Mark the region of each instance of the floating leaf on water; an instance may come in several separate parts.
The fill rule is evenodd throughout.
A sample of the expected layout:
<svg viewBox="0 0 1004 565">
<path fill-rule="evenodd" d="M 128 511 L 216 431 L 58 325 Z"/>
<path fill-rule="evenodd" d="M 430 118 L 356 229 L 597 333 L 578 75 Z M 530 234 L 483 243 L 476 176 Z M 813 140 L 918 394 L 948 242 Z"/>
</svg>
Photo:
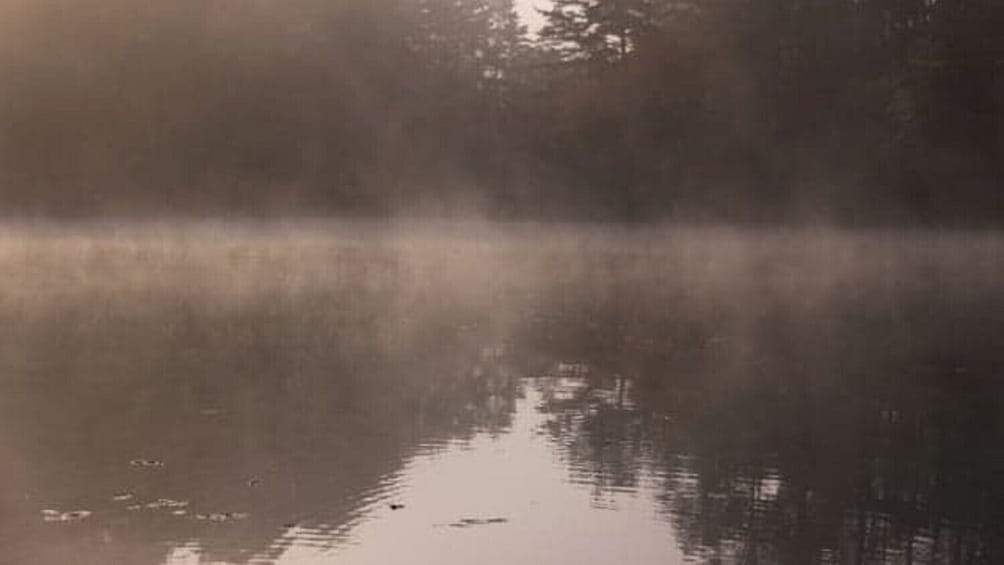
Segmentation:
<svg viewBox="0 0 1004 565">
<path fill-rule="evenodd" d="M 485 525 L 507 523 L 508 519 L 506 518 L 496 517 L 494 518 L 465 518 L 461 519 L 456 522 L 449 524 L 452 527 L 462 528 Z"/>
<path fill-rule="evenodd" d="M 89 517 L 91 514 L 91 512 L 86 510 L 76 510 L 78 511 L 73 511 L 65 512 L 62 516 L 61 514 L 61 519 L 65 521 L 71 521 L 83 519 Z"/>
<path fill-rule="evenodd" d="M 144 505 L 146 508 L 155 509 L 178 508 L 184 508 L 188 507 L 189 503 L 188 501 L 181 501 L 164 498 L 162 498 Z"/>
<path fill-rule="evenodd" d="M 130 465 L 135 468 L 160 468 L 164 467 L 164 463 L 162 461 L 151 459 L 134 459 L 130 461 Z"/>
<path fill-rule="evenodd" d="M 112 500 L 115 501 L 122 502 L 132 500 L 135 496 L 131 493 L 117 493 L 112 496 Z"/>
<path fill-rule="evenodd" d="M 235 513 L 228 512 L 224 513 L 216 513 L 196 514 L 195 519 L 203 521 L 220 522 L 224 522 L 238 520 L 243 520 L 250 515 L 246 513 Z"/>
<path fill-rule="evenodd" d="M 89 517 L 92 513 L 86 510 L 80 510 L 61 512 L 57 510 L 46 509 L 42 511 L 43 520 L 46 522 L 68 522 L 81 520 Z"/>
</svg>

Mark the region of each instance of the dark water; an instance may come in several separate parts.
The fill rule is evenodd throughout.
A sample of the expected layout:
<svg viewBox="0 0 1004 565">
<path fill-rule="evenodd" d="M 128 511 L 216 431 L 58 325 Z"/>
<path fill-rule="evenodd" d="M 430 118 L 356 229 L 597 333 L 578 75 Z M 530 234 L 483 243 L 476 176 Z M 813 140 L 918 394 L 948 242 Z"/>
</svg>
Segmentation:
<svg viewBox="0 0 1004 565">
<path fill-rule="evenodd" d="M 614 563 L 1004 563 L 1004 277 L 1004 241 L 986 234 L 682 231 L 621 232 L 569 229 L 455 227 L 436 230 L 366 226 L 256 229 L 235 227 L 133 228 L 118 229 L 7 229 L 0 253 L 0 564 L 291 563 L 403 564 Z"/>
</svg>

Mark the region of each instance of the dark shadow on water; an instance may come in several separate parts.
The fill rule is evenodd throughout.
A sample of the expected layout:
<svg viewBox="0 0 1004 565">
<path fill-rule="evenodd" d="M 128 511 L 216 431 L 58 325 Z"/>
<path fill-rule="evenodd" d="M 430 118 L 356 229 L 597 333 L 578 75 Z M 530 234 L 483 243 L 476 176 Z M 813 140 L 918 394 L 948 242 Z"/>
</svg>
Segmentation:
<svg viewBox="0 0 1004 565">
<path fill-rule="evenodd" d="M 647 470 L 663 476 L 665 511 L 686 554 L 704 563 L 993 563 L 1004 560 L 1004 446 L 1004 408 L 1002 295 L 992 286 L 934 269 L 926 278 L 912 278 L 910 271 L 893 271 L 863 287 L 844 286 L 809 301 L 756 278 L 720 293 L 677 284 L 639 285 L 628 279 L 577 295 L 567 287 L 543 298 L 521 341 L 534 355 L 574 360 L 591 370 L 576 394 L 548 405 L 556 415 L 550 432 L 565 451 L 574 475 L 602 490 L 635 489 Z"/>
</svg>

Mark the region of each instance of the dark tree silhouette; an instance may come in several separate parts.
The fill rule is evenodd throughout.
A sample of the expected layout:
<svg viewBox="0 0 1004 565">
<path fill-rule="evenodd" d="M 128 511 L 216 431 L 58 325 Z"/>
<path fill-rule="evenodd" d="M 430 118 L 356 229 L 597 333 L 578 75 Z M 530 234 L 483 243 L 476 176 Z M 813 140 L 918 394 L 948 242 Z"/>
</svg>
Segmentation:
<svg viewBox="0 0 1004 565">
<path fill-rule="evenodd" d="M 0 198 L 7 214 L 370 214 L 469 211 L 472 206 L 489 215 L 735 221 L 830 221 L 838 223 L 1000 223 L 999 184 L 1004 175 L 1004 77 L 1004 5 L 988 0 L 900 1 L 559 0 L 548 10 L 540 37 L 528 38 L 509 0 L 352 0 L 337 3 L 291 0 L 282 7 L 254 5 L 238 11 L 225 2 L 209 4 L 185 0 L 166 6 L 130 0 L 64 2 L 49 0 L 5 4 L 0 52 Z"/>
</svg>

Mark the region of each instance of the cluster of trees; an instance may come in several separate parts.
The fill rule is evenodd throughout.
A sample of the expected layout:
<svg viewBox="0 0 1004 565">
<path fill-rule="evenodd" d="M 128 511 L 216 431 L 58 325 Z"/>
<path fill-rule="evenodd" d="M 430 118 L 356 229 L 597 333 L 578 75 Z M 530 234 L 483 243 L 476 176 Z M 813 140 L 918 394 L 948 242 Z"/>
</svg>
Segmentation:
<svg viewBox="0 0 1004 565">
<path fill-rule="evenodd" d="M 772 0 L 753 2 L 730 0 L 557 0 L 541 36 L 566 66 L 577 62 L 580 69 L 550 93 L 549 103 L 568 109 L 566 137 L 558 145 L 582 148 L 562 153 L 563 170 L 574 174 L 592 168 L 599 192 L 620 184 L 618 197 L 630 214 L 643 203 L 657 202 L 656 211 L 766 219 L 782 216 L 845 221 L 985 221 L 1000 212 L 995 184 L 1001 177 L 1004 106 L 1004 38 L 997 31 L 1004 22 L 1004 5 L 992 1 L 920 0 Z"/>
<path fill-rule="evenodd" d="M 485 212 L 496 216 L 662 218 L 764 221 L 795 218 L 847 222 L 996 222 L 1000 216 L 996 186 L 1004 175 L 1002 168 L 1004 101 L 1004 5 L 988 0 L 557 0 L 544 13 L 546 23 L 537 36 L 526 33 L 511 0 L 295 0 L 278 4 L 261 0 L 44 0 L 11 0 L 0 7 L 0 199 L 12 213 L 292 213 Z"/>
</svg>

